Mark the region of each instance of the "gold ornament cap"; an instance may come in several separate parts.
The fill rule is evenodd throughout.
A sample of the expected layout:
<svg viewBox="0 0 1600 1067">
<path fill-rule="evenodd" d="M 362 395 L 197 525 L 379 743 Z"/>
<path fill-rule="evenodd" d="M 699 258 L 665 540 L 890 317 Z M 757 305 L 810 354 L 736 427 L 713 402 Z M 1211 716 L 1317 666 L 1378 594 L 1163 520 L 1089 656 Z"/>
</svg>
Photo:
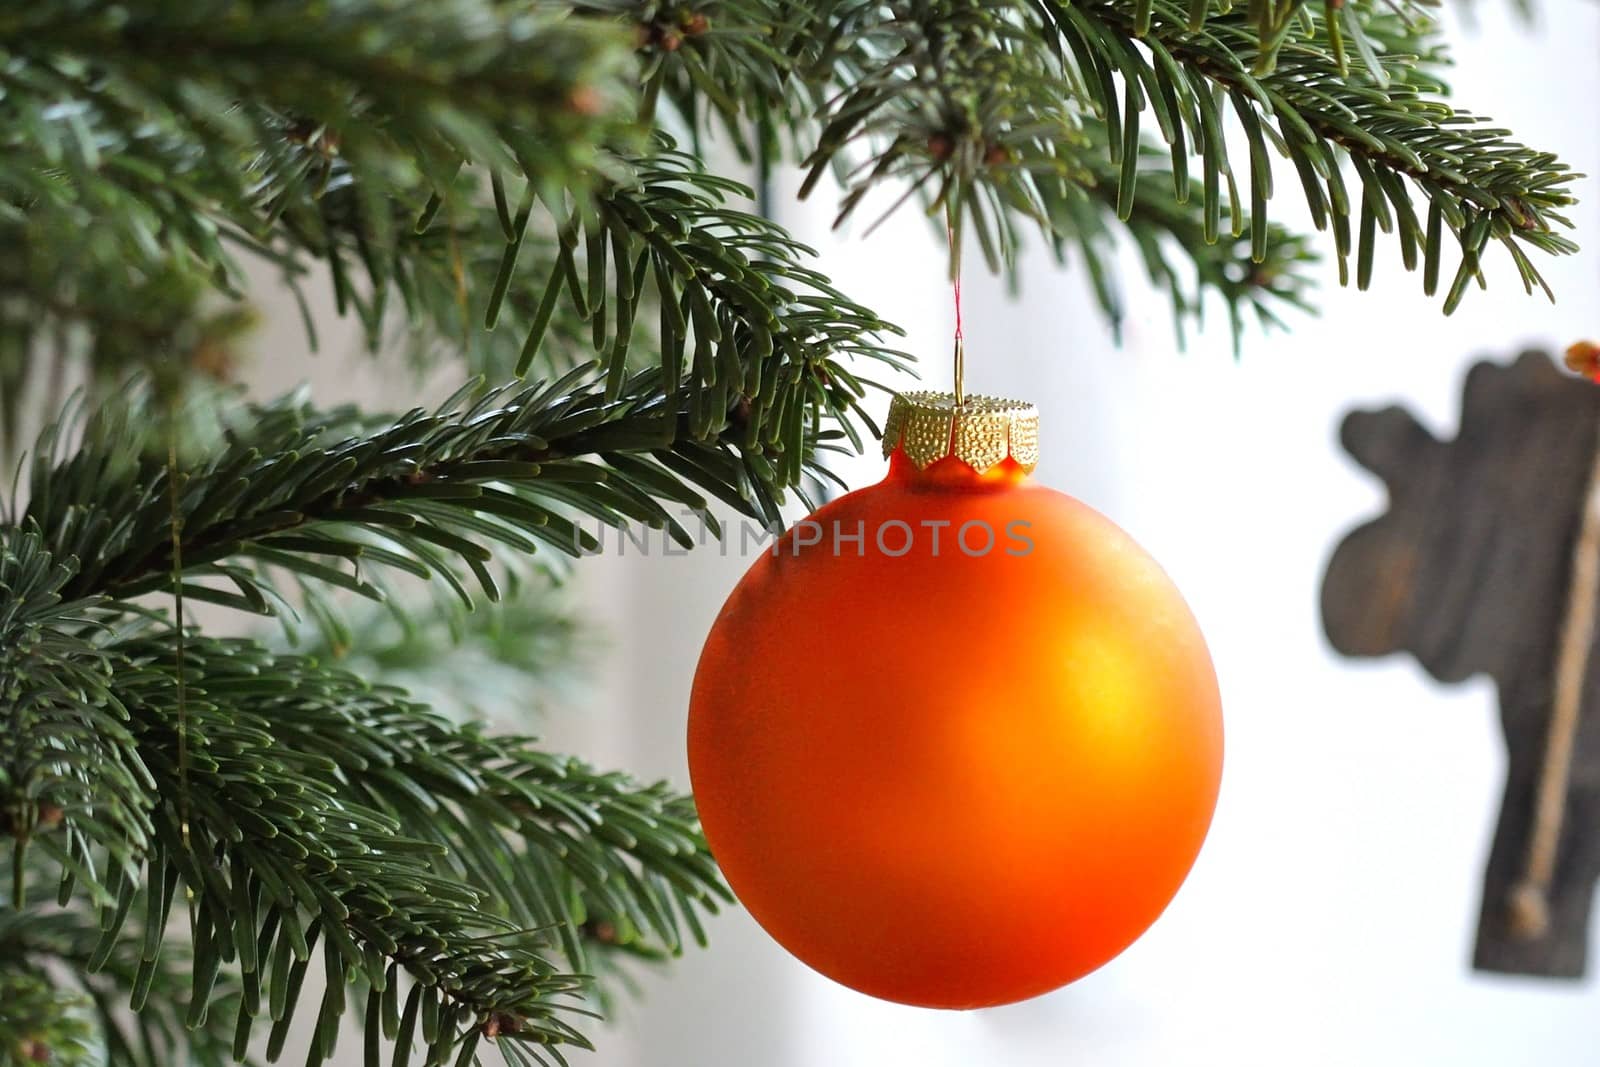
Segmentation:
<svg viewBox="0 0 1600 1067">
<path fill-rule="evenodd" d="M 887 457 L 899 447 L 920 471 L 946 456 L 954 456 L 981 474 L 1009 457 L 1029 473 L 1038 463 L 1038 411 L 1031 403 L 987 396 L 963 396 L 960 400 L 952 393 L 916 391 L 896 394 L 891 403 L 883 437 L 883 453 Z"/>
</svg>

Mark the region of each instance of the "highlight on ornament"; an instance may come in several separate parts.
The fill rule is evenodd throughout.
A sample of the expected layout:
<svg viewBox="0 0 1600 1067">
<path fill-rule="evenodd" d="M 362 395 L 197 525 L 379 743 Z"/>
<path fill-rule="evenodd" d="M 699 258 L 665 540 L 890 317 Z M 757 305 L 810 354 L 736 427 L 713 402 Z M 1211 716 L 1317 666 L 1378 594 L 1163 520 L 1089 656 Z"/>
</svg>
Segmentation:
<svg viewBox="0 0 1600 1067">
<path fill-rule="evenodd" d="M 1039 459 L 1038 415 L 1032 405 L 986 397 L 910 392 L 894 399 L 883 439 L 887 477 L 820 507 L 754 561 L 725 604 L 705 643 L 692 690 L 688 733 L 691 778 L 705 833 L 731 888 L 765 930 L 803 962 L 849 987 L 885 999 L 936 1008 L 978 1008 L 1026 999 L 1080 978 L 1119 954 L 1155 921 L 1182 884 L 1206 836 L 1219 790 L 1223 744 L 1219 691 L 1206 643 L 1179 592 L 1153 559 L 1105 516 L 1030 477 Z M 805 531 L 880 529 L 898 522 L 913 530 L 1025 529 L 1029 551 L 935 552 L 931 537 L 885 546 L 868 537 L 848 553 Z"/>
</svg>

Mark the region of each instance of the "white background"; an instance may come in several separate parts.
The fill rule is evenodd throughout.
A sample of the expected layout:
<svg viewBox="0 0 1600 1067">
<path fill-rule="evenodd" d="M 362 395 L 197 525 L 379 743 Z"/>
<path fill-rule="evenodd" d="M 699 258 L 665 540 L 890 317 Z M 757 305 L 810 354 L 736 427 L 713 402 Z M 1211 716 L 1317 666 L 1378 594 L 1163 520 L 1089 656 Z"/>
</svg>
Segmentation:
<svg viewBox="0 0 1600 1067">
<path fill-rule="evenodd" d="M 1383 505 L 1381 488 L 1336 449 L 1335 426 L 1348 406 L 1404 402 L 1440 435 L 1452 434 L 1460 381 L 1471 361 L 1600 334 L 1594 300 L 1600 268 L 1596 182 L 1582 182 L 1577 234 L 1592 251 L 1543 266 L 1560 302 L 1526 297 L 1498 254 L 1490 286 L 1446 320 L 1385 244 L 1371 293 L 1339 290 L 1331 262 L 1321 268 L 1320 318 L 1292 318 L 1293 334 L 1250 335 L 1236 363 L 1221 319 L 1183 354 L 1175 350 L 1165 302 L 1135 282 L 1124 347 L 1115 348 L 1075 274 L 1032 255 L 1016 300 L 970 260 L 965 290 L 969 388 L 1032 399 L 1043 411 L 1044 458 L 1036 477 L 1105 511 L 1162 560 L 1203 622 L 1222 681 L 1229 743 L 1222 795 L 1211 837 L 1184 891 L 1146 937 L 1098 973 L 1033 1003 L 975 1013 L 936 1013 L 876 1002 L 830 983 L 793 960 L 736 909 L 711 925 L 712 945 L 664 971 L 595 1035 L 601 1051 L 574 1062 L 615 1067 L 859 1067 L 1082 1064 L 1094 1067 L 1561 1066 L 1600 1063 L 1600 996 L 1593 985 L 1474 975 L 1467 964 L 1503 764 L 1492 686 L 1481 679 L 1449 690 L 1431 684 L 1410 660 L 1345 663 L 1327 649 L 1315 613 L 1320 572 L 1338 536 Z M 709 549 L 685 558 L 600 557 L 583 562 L 577 581 L 583 608 L 607 635 L 593 689 L 547 724 L 550 740 L 604 763 L 686 784 L 683 738 L 689 683 L 704 633 L 747 561 Z M 1478 0 L 1475 28 L 1456 28 L 1456 99 L 1590 174 L 1600 172 L 1600 10 L 1589 0 L 1547 0 L 1538 27 L 1519 23 L 1508 0 Z M 907 327 L 931 386 L 946 387 L 951 310 L 939 240 L 911 211 L 867 239 L 827 232 L 831 201 L 797 205 L 779 189 L 779 217 L 825 249 L 823 267 L 846 291 Z M 298 325 L 288 305 L 264 334 L 262 353 L 299 351 Z M 1302 222 L 1297 186 L 1286 169 L 1275 217 Z M 262 377 L 278 383 L 308 373 L 299 360 L 262 359 Z M 350 382 L 351 363 L 326 354 L 310 374 Z M 869 456 L 850 470 L 854 486 L 879 478 L 883 465 Z"/>
</svg>

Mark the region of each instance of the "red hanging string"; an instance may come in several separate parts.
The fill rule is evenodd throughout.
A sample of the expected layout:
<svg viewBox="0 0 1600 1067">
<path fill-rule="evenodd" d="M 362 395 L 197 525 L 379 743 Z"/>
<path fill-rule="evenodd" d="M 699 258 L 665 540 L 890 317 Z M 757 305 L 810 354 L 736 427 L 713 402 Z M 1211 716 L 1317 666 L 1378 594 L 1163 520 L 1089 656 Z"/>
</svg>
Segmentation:
<svg viewBox="0 0 1600 1067">
<path fill-rule="evenodd" d="M 947 238 L 952 268 L 952 279 L 954 306 L 954 359 L 953 378 L 955 402 L 958 407 L 964 402 L 964 346 L 961 301 L 961 275 L 959 250 L 954 239 L 953 226 L 947 222 Z"/>
</svg>

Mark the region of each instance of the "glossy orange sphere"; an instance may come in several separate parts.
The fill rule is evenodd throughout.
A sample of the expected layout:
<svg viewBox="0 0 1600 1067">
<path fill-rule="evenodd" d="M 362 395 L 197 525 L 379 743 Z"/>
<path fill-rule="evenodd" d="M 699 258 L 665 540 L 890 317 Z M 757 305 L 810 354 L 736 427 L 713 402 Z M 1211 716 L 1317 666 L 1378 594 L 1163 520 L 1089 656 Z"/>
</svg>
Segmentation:
<svg viewBox="0 0 1600 1067">
<path fill-rule="evenodd" d="M 973 1008 L 1016 1001 L 1059 987 L 1104 964 L 1135 940 L 1163 911 L 1197 858 L 1219 789 L 1223 744 L 1218 687 L 1204 639 L 1177 589 L 1153 559 L 1107 518 L 1064 494 L 1033 484 L 1010 459 L 981 476 L 953 457 L 920 472 L 897 451 L 886 480 L 827 504 L 764 552 L 732 593 L 710 633 L 695 676 L 689 723 L 689 763 L 704 830 L 732 888 L 761 926 L 802 961 L 847 986 L 889 1000 L 930 1007 Z"/>
</svg>

